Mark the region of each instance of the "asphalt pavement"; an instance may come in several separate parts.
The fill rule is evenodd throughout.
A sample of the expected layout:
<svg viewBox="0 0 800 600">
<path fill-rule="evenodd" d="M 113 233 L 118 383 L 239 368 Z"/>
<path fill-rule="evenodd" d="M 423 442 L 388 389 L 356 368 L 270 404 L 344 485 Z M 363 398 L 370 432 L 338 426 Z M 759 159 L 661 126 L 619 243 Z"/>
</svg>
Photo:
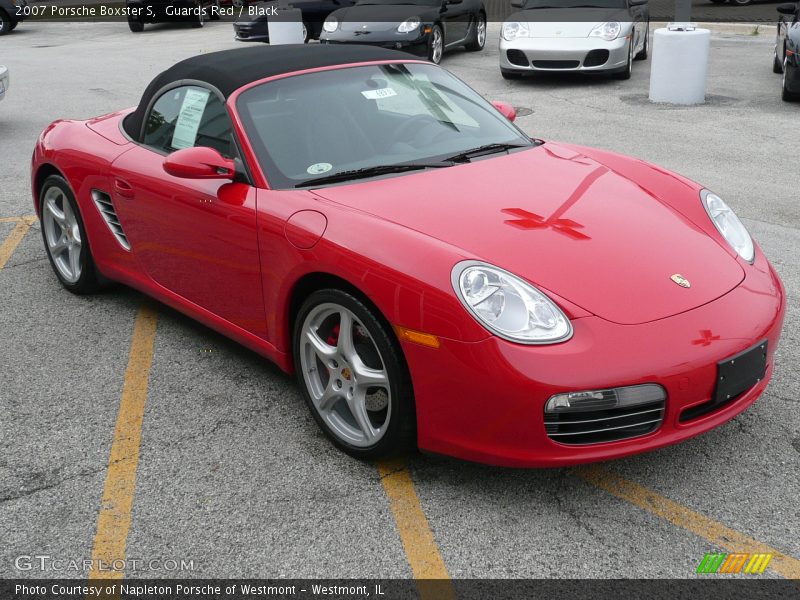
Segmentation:
<svg viewBox="0 0 800 600">
<path fill-rule="evenodd" d="M 631 81 L 579 76 L 554 76 L 507 83 L 498 72 L 498 24 L 490 25 L 488 47 L 480 53 L 452 52 L 441 63 L 489 99 L 505 100 L 522 109 L 518 123 L 533 136 L 614 150 L 653 162 L 705 184 L 734 207 L 782 276 L 788 295 L 788 310 L 773 381 L 764 396 L 750 409 L 725 426 L 677 446 L 601 465 L 600 469 L 509 470 L 414 453 L 405 463 L 441 563 L 451 577 L 691 577 L 704 554 L 753 541 L 785 554 L 764 577 L 800 573 L 800 349 L 800 207 L 797 190 L 796 145 L 800 131 L 800 105 L 780 101 L 779 77 L 771 72 L 773 40 L 769 35 L 713 35 L 706 105 L 692 107 L 657 106 L 647 101 L 650 61 L 636 62 Z M 174 62 L 199 53 L 238 46 L 229 23 L 209 23 L 201 30 L 178 25 L 149 26 L 143 34 L 131 35 L 124 23 L 28 23 L 0 41 L 0 63 L 10 66 L 12 85 L 0 107 L 0 255 L 10 250 L 0 277 L 0 577 L 82 576 L 86 574 L 19 569 L 19 556 L 43 554 L 70 560 L 92 556 L 137 311 L 147 299 L 121 286 L 92 297 L 75 297 L 59 287 L 44 253 L 38 224 L 13 219 L 33 214 L 29 176 L 30 158 L 37 133 L 56 117 L 82 119 L 136 104 L 147 82 Z M 192 560 L 192 577 L 410 577 L 416 573 L 408 535 L 375 465 L 355 461 L 334 449 L 315 425 L 292 379 L 259 357 L 164 306 L 150 303 L 158 313 L 126 551 L 128 558 Z M 619 484 L 618 477 L 666 501 L 666 508 L 609 490 L 597 477 Z M 128 570 L 125 577 L 176 576 L 177 572 Z"/>
</svg>

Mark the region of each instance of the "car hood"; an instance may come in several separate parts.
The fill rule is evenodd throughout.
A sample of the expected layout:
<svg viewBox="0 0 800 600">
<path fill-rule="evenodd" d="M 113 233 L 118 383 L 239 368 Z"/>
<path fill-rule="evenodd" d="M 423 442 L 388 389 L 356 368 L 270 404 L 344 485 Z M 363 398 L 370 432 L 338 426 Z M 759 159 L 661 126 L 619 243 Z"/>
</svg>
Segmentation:
<svg viewBox="0 0 800 600">
<path fill-rule="evenodd" d="M 433 11 L 431 7 L 416 5 L 356 5 L 352 7 L 336 11 L 335 16 L 340 22 L 340 31 L 354 33 L 391 31 L 396 29 L 398 25 L 407 19 L 415 16 L 420 17 L 421 21 L 431 20 Z"/>
<path fill-rule="evenodd" d="M 630 16 L 625 10 L 601 8 L 582 8 L 580 9 L 536 9 L 520 11 L 511 15 L 505 21 L 519 21 L 529 23 L 530 37 L 537 38 L 586 38 L 596 25 L 609 21 L 630 22 Z"/>
<path fill-rule="evenodd" d="M 679 212 L 635 182 L 615 172 L 595 160 L 557 144 L 548 143 L 536 148 L 443 169 L 319 189 L 314 192 L 328 200 L 359 209 L 459 247 L 464 257 L 486 261 L 510 271 L 600 317 L 619 324 L 635 324 L 661 319 L 703 305 L 727 293 L 744 279 L 744 270 L 727 250 Z M 686 289 L 670 278 L 677 273 L 690 282 Z"/>
</svg>

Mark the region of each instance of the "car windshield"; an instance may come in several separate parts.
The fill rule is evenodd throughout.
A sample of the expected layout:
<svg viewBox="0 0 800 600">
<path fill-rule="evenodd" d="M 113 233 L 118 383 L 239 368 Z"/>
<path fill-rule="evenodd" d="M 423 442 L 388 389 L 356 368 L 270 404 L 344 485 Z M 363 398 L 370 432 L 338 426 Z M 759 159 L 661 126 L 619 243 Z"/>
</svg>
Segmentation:
<svg viewBox="0 0 800 600">
<path fill-rule="evenodd" d="M 491 151 L 502 152 L 508 147 L 533 146 L 533 142 L 474 91 L 445 70 L 433 65 L 410 63 L 396 63 L 344 68 L 287 77 L 259 85 L 243 92 L 237 100 L 237 110 L 271 188 L 284 189 L 313 184 L 315 179 L 327 179 L 346 172 L 358 171 L 352 179 L 372 170 L 398 166 L 404 168 L 417 165 L 447 166 L 449 161 L 461 153 L 491 145 Z M 350 179 L 345 173 L 340 180 Z"/>
<path fill-rule="evenodd" d="M 526 0 L 522 8 L 527 9 L 577 8 L 627 8 L 627 0 Z"/>
</svg>

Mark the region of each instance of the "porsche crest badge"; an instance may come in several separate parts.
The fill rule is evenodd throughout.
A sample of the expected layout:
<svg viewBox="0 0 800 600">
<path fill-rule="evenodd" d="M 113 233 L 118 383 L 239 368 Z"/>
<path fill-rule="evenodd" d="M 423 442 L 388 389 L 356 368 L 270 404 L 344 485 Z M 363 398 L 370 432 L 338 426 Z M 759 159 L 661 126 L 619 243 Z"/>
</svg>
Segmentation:
<svg viewBox="0 0 800 600">
<path fill-rule="evenodd" d="M 678 285 L 684 288 L 690 288 L 691 286 L 689 280 L 684 277 L 680 274 L 677 273 L 670 276 L 671 280 Z"/>
</svg>

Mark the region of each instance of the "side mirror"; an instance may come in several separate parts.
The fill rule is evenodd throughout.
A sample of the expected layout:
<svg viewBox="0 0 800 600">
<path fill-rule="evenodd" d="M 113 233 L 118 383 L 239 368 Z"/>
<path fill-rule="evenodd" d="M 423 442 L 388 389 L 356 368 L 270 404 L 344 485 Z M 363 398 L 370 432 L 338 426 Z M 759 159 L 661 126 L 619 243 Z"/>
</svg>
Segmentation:
<svg viewBox="0 0 800 600">
<path fill-rule="evenodd" d="M 778 12 L 785 15 L 791 16 L 795 15 L 798 11 L 798 5 L 791 3 L 780 4 L 776 9 Z"/>
<path fill-rule="evenodd" d="M 513 106 L 505 102 L 499 101 L 493 101 L 491 104 L 505 117 L 511 122 L 515 121 L 517 115 L 516 110 Z"/>
<path fill-rule="evenodd" d="M 523 8 L 526 0 L 511 0 L 511 6 L 517 8 Z"/>
<path fill-rule="evenodd" d="M 233 179 L 236 173 L 234 161 L 223 157 L 217 150 L 207 147 L 192 147 L 175 151 L 167 156 L 163 162 L 163 168 L 169 174 L 175 177 L 191 179 Z"/>
</svg>

